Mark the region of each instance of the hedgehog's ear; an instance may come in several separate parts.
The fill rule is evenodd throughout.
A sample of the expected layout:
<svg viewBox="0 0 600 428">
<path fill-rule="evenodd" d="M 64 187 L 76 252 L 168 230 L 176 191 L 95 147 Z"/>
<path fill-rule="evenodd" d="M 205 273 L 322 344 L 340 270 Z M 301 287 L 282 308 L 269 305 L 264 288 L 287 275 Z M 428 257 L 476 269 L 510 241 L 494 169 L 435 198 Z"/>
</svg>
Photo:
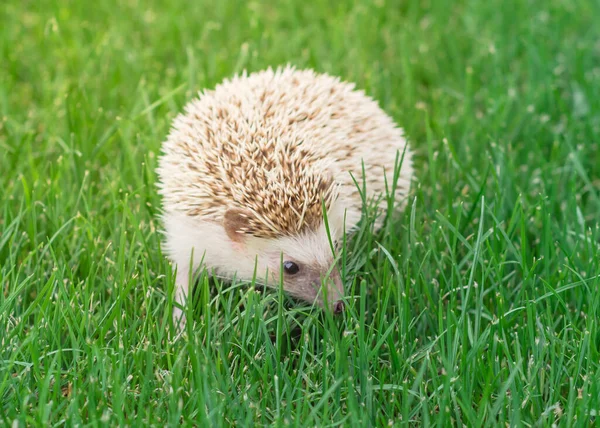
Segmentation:
<svg viewBox="0 0 600 428">
<path fill-rule="evenodd" d="M 227 235 L 232 242 L 237 246 L 242 246 L 246 238 L 246 232 L 249 228 L 252 215 L 249 211 L 237 208 L 230 208 L 226 210 L 224 217 L 224 228 Z"/>
</svg>

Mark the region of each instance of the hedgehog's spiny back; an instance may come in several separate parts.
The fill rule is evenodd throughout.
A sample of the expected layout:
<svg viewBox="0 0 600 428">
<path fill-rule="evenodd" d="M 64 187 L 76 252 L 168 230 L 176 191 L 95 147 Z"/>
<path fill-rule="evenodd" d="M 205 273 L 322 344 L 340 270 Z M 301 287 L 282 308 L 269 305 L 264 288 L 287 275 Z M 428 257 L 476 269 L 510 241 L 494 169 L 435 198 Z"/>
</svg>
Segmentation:
<svg viewBox="0 0 600 428">
<path fill-rule="evenodd" d="M 361 158 L 369 168 L 385 167 L 389 170 L 390 156 L 393 168 L 395 152 L 403 141 L 401 132 L 370 98 L 335 78 L 310 71 L 287 68 L 275 71 L 269 70 L 226 81 L 186 106 L 186 112 L 175 120 L 174 127 L 163 147 L 164 154 L 160 160 L 159 173 L 165 210 L 178 211 L 208 220 L 221 221 L 228 206 L 253 210 L 259 221 L 252 223 L 249 232 L 257 236 L 276 236 L 296 233 L 305 227 L 314 228 L 322 221 L 322 198 L 330 203 L 335 196 L 334 183 L 340 184 L 344 194 L 360 208 L 361 201 L 349 172 L 361 180 Z M 383 173 L 368 178 L 368 184 L 374 191 L 383 191 Z"/>
<path fill-rule="evenodd" d="M 209 220 L 220 221 L 226 208 L 235 207 L 251 210 L 257 219 L 250 221 L 249 234 L 265 237 L 294 234 L 305 228 L 316 228 L 322 220 L 322 201 L 329 203 L 334 195 L 333 177 L 327 174 L 324 159 L 319 159 L 311 149 L 311 144 L 305 143 L 290 125 L 289 111 L 277 111 L 276 103 L 281 96 L 269 90 L 269 85 L 264 85 L 263 91 L 244 82 L 229 83 L 238 86 L 238 91 L 223 85 L 186 106 L 186 113 L 177 118 L 172 131 L 164 147 L 159 169 L 162 191 L 166 208 Z"/>
</svg>

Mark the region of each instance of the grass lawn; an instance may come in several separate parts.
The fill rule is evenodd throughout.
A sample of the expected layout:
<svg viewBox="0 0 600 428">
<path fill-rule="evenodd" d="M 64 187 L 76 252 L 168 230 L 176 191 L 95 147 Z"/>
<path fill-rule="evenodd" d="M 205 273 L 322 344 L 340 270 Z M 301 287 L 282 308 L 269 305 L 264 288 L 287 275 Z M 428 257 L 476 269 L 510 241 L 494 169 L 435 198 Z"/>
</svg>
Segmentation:
<svg viewBox="0 0 600 428">
<path fill-rule="evenodd" d="M 0 426 L 197 424 L 203 426 L 267 424 L 323 426 L 346 425 L 591 425 L 600 423 L 600 30 L 600 3 L 592 0 L 386 1 L 194 1 L 169 0 L 31 1 L 4 0 L 0 9 Z M 197 285 L 188 337 L 171 339 L 169 333 L 174 271 L 162 253 L 155 169 L 160 146 L 175 115 L 196 92 L 246 68 L 251 71 L 288 62 L 341 76 L 369 92 L 404 127 L 416 154 L 417 178 L 404 215 L 373 235 L 366 224 L 348 244 L 344 259 L 349 292 L 357 296 L 337 320 L 273 292 L 261 292 L 245 284 L 222 283 L 203 275 Z"/>
</svg>

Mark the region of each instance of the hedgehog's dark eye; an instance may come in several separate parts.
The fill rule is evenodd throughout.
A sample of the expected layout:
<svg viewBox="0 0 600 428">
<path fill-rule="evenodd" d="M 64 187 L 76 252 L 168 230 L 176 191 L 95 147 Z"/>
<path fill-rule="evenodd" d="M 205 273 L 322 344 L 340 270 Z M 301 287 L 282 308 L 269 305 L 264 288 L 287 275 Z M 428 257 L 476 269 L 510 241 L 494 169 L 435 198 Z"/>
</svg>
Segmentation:
<svg viewBox="0 0 600 428">
<path fill-rule="evenodd" d="M 296 274 L 299 270 L 299 266 L 295 263 L 290 261 L 285 261 L 283 264 L 284 269 L 286 274 L 292 275 Z"/>
</svg>

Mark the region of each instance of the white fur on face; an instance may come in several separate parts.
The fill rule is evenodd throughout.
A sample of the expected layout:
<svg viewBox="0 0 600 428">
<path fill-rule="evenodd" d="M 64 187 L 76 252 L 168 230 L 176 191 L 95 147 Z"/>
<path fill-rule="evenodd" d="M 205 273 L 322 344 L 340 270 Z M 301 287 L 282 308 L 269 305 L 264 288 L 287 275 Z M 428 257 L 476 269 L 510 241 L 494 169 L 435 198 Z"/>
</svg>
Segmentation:
<svg viewBox="0 0 600 428">
<path fill-rule="evenodd" d="M 179 270 L 189 271 L 191 262 L 192 271 L 203 266 L 223 277 L 250 281 L 255 277 L 258 282 L 276 288 L 281 277 L 281 262 L 292 261 L 300 267 L 300 272 L 292 278 L 284 276 L 284 290 L 295 296 L 308 301 L 318 299 L 319 289 L 312 291 L 313 283 L 331 274 L 335 257 L 332 250 L 326 227 L 324 223 L 315 231 L 308 231 L 295 236 L 290 236 L 273 239 L 264 239 L 247 237 L 243 244 L 235 243 L 230 240 L 221 224 L 199 221 L 181 214 L 168 213 L 164 217 L 167 238 L 165 246 L 170 257 L 177 265 Z M 333 243 L 340 239 L 343 232 L 343 217 L 338 210 L 333 210 L 329 219 L 329 233 Z M 336 298 L 343 297 L 339 279 L 335 293 L 327 293 Z M 335 270 L 332 277 L 340 277 Z"/>
</svg>

